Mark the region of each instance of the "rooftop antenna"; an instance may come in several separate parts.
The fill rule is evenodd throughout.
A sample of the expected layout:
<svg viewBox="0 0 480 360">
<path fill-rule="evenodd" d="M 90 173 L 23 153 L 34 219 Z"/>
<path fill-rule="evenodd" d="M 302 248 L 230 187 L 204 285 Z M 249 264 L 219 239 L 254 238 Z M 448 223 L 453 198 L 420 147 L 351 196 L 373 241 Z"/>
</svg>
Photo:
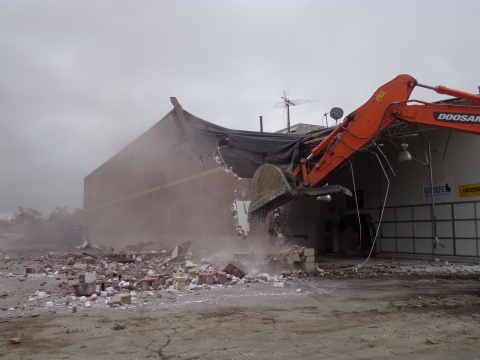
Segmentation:
<svg viewBox="0 0 480 360">
<path fill-rule="evenodd" d="M 283 101 L 282 102 L 278 102 L 274 104 L 274 108 L 286 108 L 287 110 L 287 132 L 290 132 L 290 109 L 289 111 L 290 106 L 295 106 L 308 103 L 315 102 L 317 101 L 309 100 L 298 99 L 294 100 L 290 100 L 288 96 L 288 91 L 281 91 L 280 94 Z"/>
</svg>

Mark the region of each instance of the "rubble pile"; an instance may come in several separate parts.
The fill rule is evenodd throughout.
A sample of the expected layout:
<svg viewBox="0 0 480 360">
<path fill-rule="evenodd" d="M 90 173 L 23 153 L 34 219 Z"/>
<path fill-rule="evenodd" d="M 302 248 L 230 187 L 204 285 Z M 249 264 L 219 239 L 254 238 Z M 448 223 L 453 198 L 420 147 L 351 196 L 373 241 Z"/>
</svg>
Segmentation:
<svg viewBox="0 0 480 360">
<path fill-rule="evenodd" d="M 0 309 L 10 314 L 14 312 L 36 316 L 44 312 L 68 311 L 75 312 L 93 307 L 108 307 L 119 309 L 138 306 L 156 298 L 155 304 L 175 303 L 180 296 L 201 295 L 208 298 L 206 290 L 235 287 L 242 291 L 252 283 L 269 285 L 265 289 L 283 288 L 296 278 L 336 279 L 351 278 L 380 278 L 386 276 L 410 276 L 479 277 L 480 265 L 452 264 L 445 261 L 416 262 L 412 261 L 393 262 L 388 260 L 378 263 L 361 264 L 361 259 L 356 264 L 334 263 L 316 262 L 314 249 L 294 246 L 287 251 L 259 258 L 253 253 L 232 254 L 233 260 L 221 260 L 219 256 L 213 254 L 210 258 L 196 259 L 194 253 L 189 250 L 192 242 L 185 242 L 168 251 L 122 251 L 93 249 L 61 254 L 50 253 L 46 256 L 13 259 L 4 255 L 0 270 L 0 278 L 22 282 L 20 286 L 13 285 L 18 291 L 0 291 Z"/>
<path fill-rule="evenodd" d="M 192 243 L 189 241 L 178 245 L 169 251 L 116 251 L 112 248 L 107 249 L 85 248 L 77 253 L 72 252 L 61 254 L 50 253 L 46 256 L 41 256 L 34 258 L 23 258 L 12 260 L 8 256 L 4 257 L 4 263 L 0 270 L 0 278 L 12 278 L 35 286 L 35 290 L 28 294 L 27 298 L 14 308 L 0 308 L 5 311 L 19 310 L 22 312 L 39 308 L 52 312 L 61 309 L 77 312 L 78 308 L 86 308 L 102 306 L 121 308 L 130 306 L 140 298 L 144 299 L 165 297 L 169 302 L 175 302 L 178 295 L 192 293 L 197 294 L 202 290 L 210 290 L 214 287 L 228 287 L 240 284 L 276 282 L 283 276 L 273 277 L 265 273 L 258 275 L 248 274 L 245 264 L 252 265 L 255 257 L 253 253 L 232 254 L 233 260 L 222 262 L 212 256 L 215 261 L 195 260 L 194 255 L 189 249 Z M 0 294 L 0 298 L 8 299 L 12 294 L 5 292 Z M 2 270 L 8 270 L 7 275 Z"/>
<path fill-rule="evenodd" d="M 130 301 L 128 296 L 116 296 L 129 292 L 157 292 L 161 290 L 174 290 L 182 292 L 195 291 L 206 289 L 213 285 L 236 285 L 246 274 L 244 267 L 238 261 L 230 261 L 223 270 L 215 269 L 208 261 L 198 264 L 192 261 L 192 253 L 187 250 L 192 245 L 190 241 L 176 246 L 173 250 L 158 253 L 154 251 L 146 252 L 100 252 L 96 257 L 84 252 L 81 257 L 69 253 L 67 263 L 75 269 L 81 269 L 85 272 L 78 275 L 78 283 L 73 285 L 74 293 L 76 297 L 97 295 L 103 297 L 113 296 L 112 303 L 128 304 Z"/>
</svg>

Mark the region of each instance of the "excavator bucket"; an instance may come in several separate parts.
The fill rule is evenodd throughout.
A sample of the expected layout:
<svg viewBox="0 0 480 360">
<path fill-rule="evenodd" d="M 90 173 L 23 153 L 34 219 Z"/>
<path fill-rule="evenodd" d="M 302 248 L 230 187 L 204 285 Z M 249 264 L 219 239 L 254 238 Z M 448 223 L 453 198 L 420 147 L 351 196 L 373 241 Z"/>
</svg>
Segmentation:
<svg viewBox="0 0 480 360">
<path fill-rule="evenodd" d="M 251 201 L 248 212 L 248 222 L 265 222 L 268 213 L 283 204 L 293 199 L 296 195 L 296 186 L 292 175 L 275 166 L 266 164 L 259 167 L 254 175 L 251 191 Z"/>
<path fill-rule="evenodd" d="M 338 193 L 342 193 L 348 196 L 352 196 L 351 190 L 339 185 L 333 185 L 316 188 L 297 188 L 293 176 L 289 173 L 277 167 L 267 164 L 259 167 L 254 175 L 251 191 L 251 201 L 248 212 L 248 222 L 265 222 L 268 213 L 273 210 L 293 199 L 305 196 L 323 196 Z"/>
</svg>

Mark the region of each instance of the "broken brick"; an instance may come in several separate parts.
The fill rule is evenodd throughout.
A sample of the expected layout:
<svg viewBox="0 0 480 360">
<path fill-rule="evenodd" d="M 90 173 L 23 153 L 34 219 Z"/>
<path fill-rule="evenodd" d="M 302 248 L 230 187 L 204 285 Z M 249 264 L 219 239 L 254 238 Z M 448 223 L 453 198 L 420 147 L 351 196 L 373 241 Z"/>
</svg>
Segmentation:
<svg viewBox="0 0 480 360">
<path fill-rule="evenodd" d="M 225 284 L 227 281 L 227 274 L 224 272 L 219 272 L 216 274 L 218 281 L 218 283 L 221 284 Z"/>
<path fill-rule="evenodd" d="M 25 337 L 23 333 L 21 332 L 19 332 L 17 337 L 12 338 L 8 341 L 13 344 L 17 344 L 21 342 L 24 338 Z"/>
<path fill-rule="evenodd" d="M 146 278 L 139 280 L 135 286 L 143 291 L 147 291 L 151 289 L 152 288 L 155 290 L 157 290 L 159 286 L 159 284 L 157 278 Z"/>
<path fill-rule="evenodd" d="M 198 285 L 213 285 L 214 281 L 213 276 L 214 278 L 214 273 L 211 271 L 206 271 L 202 272 L 199 272 L 198 277 Z"/>
<path fill-rule="evenodd" d="M 80 284 L 75 284 L 73 285 L 75 296 L 88 296 L 92 295 L 97 292 L 96 291 L 96 284 L 94 283 L 88 283 L 90 284 L 82 283 L 78 283 Z"/>
<path fill-rule="evenodd" d="M 307 248 L 304 251 L 304 255 L 307 257 L 316 255 L 315 254 L 315 249 L 313 248 Z"/>
<path fill-rule="evenodd" d="M 243 278 L 246 274 L 246 273 L 242 264 L 241 264 L 237 261 L 230 261 L 223 271 L 228 274 L 230 274 L 239 278 Z"/>
<path fill-rule="evenodd" d="M 117 294 L 113 296 L 112 301 L 115 302 L 119 302 L 122 304 L 131 304 L 131 297 L 130 293 L 123 293 L 121 294 Z"/>
</svg>

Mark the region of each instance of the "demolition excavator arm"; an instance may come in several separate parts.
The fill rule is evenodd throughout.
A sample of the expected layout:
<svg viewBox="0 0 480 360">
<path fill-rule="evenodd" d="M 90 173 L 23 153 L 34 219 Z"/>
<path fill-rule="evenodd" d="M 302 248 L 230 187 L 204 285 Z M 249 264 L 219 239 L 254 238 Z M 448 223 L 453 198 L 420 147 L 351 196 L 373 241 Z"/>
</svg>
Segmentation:
<svg viewBox="0 0 480 360">
<path fill-rule="evenodd" d="M 339 168 L 353 154 L 376 146 L 379 138 L 384 130 L 398 121 L 419 125 L 476 134 L 480 134 L 480 96 L 451 89 L 441 86 L 434 87 L 418 84 L 414 78 L 408 75 L 401 75 L 379 88 L 365 104 L 344 118 L 343 122 L 320 143 L 311 152 L 306 158 L 302 158 L 297 166 L 291 173 L 270 165 L 262 165 L 255 173 L 252 186 L 252 198 L 249 210 L 249 220 L 255 222 L 264 222 L 268 212 L 293 199 L 309 195 L 318 196 L 341 192 L 351 196 L 349 190 L 339 186 L 324 186 L 335 170 Z M 474 106 L 430 103 L 416 100 L 408 100 L 412 90 L 417 86 L 431 89 L 441 94 L 446 94 L 478 103 L 479 106 Z"/>
</svg>

